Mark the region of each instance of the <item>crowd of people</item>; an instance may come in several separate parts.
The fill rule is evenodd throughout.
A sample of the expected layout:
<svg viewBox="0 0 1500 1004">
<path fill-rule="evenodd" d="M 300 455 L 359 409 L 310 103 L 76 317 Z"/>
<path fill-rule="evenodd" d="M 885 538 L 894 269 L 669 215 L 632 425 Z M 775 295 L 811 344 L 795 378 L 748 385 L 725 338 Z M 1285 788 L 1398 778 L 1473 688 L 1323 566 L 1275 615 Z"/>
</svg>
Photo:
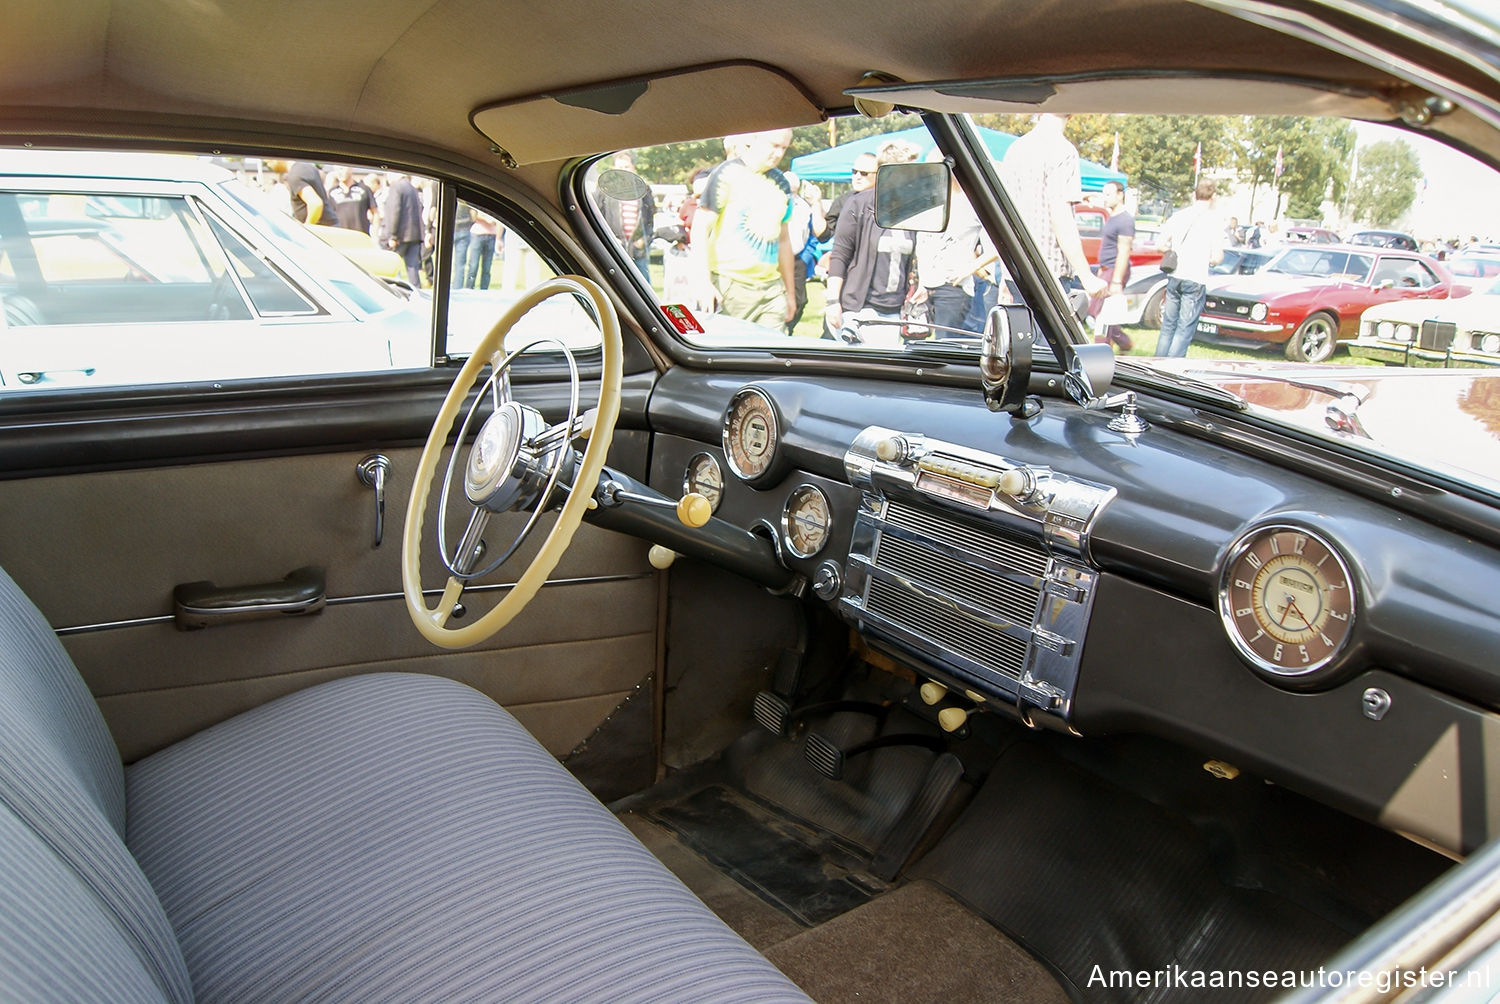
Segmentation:
<svg viewBox="0 0 1500 1004">
<path fill-rule="evenodd" d="M 848 190 L 826 203 L 819 188 L 779 168 L 793 137 L 789 129 L 726 137 L 724 161 L 695 173 L 671 226 L 656 233 L 670 233 L 673 245 L 665 259 L 663 297 L 699 311 L 727 314 L 792 334 L 807 305 L 807 278 L 820 277 L 827 283 L 821 337 L 856 344 L 890 346 L 944 332 L 979 332 L 992 305 L 1015 295 L 1005 267 L 962 189 L 954 181 L 947 228 L 935 233 L 885 228 L 876 221 L 874 184 L 881 166 L 918 160 L 919 149 L 894 140 L 854 158 Z M 1083 198 L 1078 151 L 1063 133 L 1068 116 L 1043 114 L 1030 131 L 1012 143 L 999 167 L 1003 182 L 1036 241 L 1048 270 L 1081 317 L 1096 316 L 1097 339 L 1128 352 L 1133 344 L 1119 324 L 1135 231 L 1122 183 L 1108 182 L 1101 194 L 1107 215 L 1095 264 L 1086 257 L 1073 209 Z M 1157 354 L 1185 354 L 1202 309 L 1210 268 L 1220 253 L 1225 224 L 1212 214 L 1213 182 L 1203 182 L 1192 205 L 1167 221 L 1160 241 L 1178 260 L 1169 284 Z M 606 221 L 650 282 L 648 259 L 636 241 L 653 208 L 644 196 L 639 207 L 626 213 L 601 203 Z M 633 161 L 621 154 L 614 166 L 633 170 Z"/>
<path fill-rule="evenodd" d="M 348 164 L 323 167 L 307 162 L 269 160 L 263 163 L 269 174 L 257 175 L 264 190 L 281 201 L 282 209 L 301 223 L 342 228 L 368 234 L 375 246 L 392 251 L 402 260 L 408 283 L 414 288 L 432 285 L 437 221 L 433 186 L 426 180 L 397 172 L 363 172 Z M 504 245 L 504 229 L 498 220 L 461 200 L 456 211 L 452 261 L 456 287 L 486 289 L 491 287 L 493 261 Z"/>
</svg>

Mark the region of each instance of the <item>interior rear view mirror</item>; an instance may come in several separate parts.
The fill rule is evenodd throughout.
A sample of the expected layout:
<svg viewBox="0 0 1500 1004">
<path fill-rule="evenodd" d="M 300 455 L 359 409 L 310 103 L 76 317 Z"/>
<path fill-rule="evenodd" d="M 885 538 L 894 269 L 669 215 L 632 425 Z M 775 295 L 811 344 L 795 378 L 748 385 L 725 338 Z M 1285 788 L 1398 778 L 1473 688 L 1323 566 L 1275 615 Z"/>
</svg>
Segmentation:
<svg viewBox="0 0 1500 1004">
<path fill-rule="evenodd" d="M 885 164 L 879 168 L 876 185 L 875 210 L 877 224 L 883 228 L 938 232 L 947 229 L 951 186 L 951 170 L 945 162 Z"/>
</svg>

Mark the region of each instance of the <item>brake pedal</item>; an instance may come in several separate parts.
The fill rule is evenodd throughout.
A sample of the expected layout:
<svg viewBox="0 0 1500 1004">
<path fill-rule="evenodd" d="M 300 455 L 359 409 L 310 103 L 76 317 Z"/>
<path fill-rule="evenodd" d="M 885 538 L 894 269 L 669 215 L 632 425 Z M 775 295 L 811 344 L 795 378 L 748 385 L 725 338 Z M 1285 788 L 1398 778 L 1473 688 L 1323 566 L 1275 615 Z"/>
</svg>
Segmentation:
<svg viewBox="0 0 1500 1004">
<path fill-rule="evenodd" d="M 878 736 L 844 749 L 820 733 L 809 732 L 804 743 L 804 757 L 816 769 L 825 776 L 833 780 L 841 780 L 847 760 L 877 749 L 898 746 L 918 746 L 941 754 L 947 750 L 947 740 L 936 736 L 914 733 L 900 733 Z"/>
<path fill-rule="evenodd" d="M 804 746 L 804 757 L 818 772 L 833 780 L 841 780 L 843 776 L 845 752 L 835 744 L 820 733 L 812 732 L 807 735 Z"/>
</svg>

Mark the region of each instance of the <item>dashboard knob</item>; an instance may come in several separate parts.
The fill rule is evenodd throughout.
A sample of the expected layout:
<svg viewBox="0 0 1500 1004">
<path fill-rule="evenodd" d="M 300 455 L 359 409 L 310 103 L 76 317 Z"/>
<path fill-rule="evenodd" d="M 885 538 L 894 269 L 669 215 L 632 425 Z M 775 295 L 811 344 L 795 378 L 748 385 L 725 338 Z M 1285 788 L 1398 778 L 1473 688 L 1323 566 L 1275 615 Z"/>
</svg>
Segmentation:
<svg viewBox="0 0 1500 1004">
<path fill-rule="evenodd" d="M 955 732 L 964 727 L 970 712 L 962 708 L 950 707 L 941 710 L 938 715 L 938 723 L 945 732 Z"/>
<path fill-rule="evenodd" d="M 815 571 L 813 581 L 813 591 L 820 599 L 831 601 L 837 598 L 842 587 L 842 578 L 837 566 L 830 562 L 825 561 Z"/>
<path fill-rule="evenodd" d="M 677 556 L 675 551 L 658 544 L 653 544 L 648 551 L 648 562 L 655 568 L 659 570 L 665 570 L 673 564 Z"/>
<path fill-rule="evenodd" d="M 941 684 L 930 680 L 919 687 L 919 696 L 926 705 L 934 705 L 940 702 L 948 692 L 948 688 Z"/>
<path fill-rule="evenodd" d="M 1027 469 L 1018 467 L 1007 471 L 1001 475 L 996 486 L 997 490 L 1007 495 L 1016 496 L 1030 493 L 1032 486 L 1032 480 Z"/>
<path fill-rule="evenodd" d="M 688 527 L 696 528 L 704 526 L 713 515 L 713 507 L 707 498 L 697 492 L 690 492 L 683 496 L 677 504 L 676 509 L 679 520 Z"/>
<path fill-rule="evenodd" d="M 908 459 L 910 454 L 910 446 L 903 436 L 891 436 L 879 440 L 875 446 L 876 458 L 883 462 L 890 463 L 900 463 Z"/>
</svg>

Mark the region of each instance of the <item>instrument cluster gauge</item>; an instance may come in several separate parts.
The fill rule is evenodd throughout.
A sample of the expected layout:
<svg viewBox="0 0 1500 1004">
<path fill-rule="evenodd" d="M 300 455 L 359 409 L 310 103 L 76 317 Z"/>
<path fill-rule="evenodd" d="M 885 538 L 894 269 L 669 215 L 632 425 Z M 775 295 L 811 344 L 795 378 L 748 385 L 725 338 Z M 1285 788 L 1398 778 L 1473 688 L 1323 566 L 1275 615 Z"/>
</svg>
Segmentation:
<svg viewBox="0 0 1500 1004">
<path fill-rule="evenodd" d="M 723 496 L 724 477 L 719 463 L 711 454 L 700 452 L 692 457 L 688 463 L 683 482 L 683 493 L 698 493 L 708 501 L 713 512 L 717 512 Z"/>
<path fill-rule="evenodd" d="M 1354 583 L 1345 560 L 1335 548 L 1317 534 L 1303 528 L 1282 525 L 1259 528 L 1244 536 L 1231 550 L 1220 587 L 1220 613 L 1231 640 L 1241 655 L 1255 668 L 1282 679 L 1304 678 L 1330 665 L 1350 641 L 1357 604 Z"/>
<path fill-rule="evenodd" d="M 722 434 L 724 451 L 731 470 L 742 480 L 751 483 L 767 479 L 772 474 L 779 444 L 780 425 L 776 410 L 769 397 L 761 390 L 752 387 L 740 390 L 731 401 L 726 413 Z"/>
<path fill-rule="evenodd" d="M 782 524 L 785 546 L 790 553 L 801 558 L 811 558 L 821 551 L 827 543 L 831 526 L 831 513 L 828 497 L 814 485 L 804 484 L 793 490 L 783 508 Z"/>
</svg>

